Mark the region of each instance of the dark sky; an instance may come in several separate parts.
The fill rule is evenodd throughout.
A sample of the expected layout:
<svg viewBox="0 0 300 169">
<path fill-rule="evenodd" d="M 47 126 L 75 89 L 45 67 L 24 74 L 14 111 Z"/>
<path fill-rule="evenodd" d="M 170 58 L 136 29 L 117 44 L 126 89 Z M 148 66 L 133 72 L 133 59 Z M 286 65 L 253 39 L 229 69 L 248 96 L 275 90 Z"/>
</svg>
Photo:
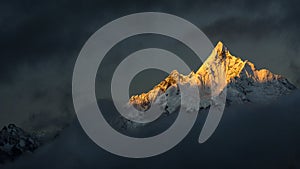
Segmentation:
<svg viewBox="0 0 300 169">
<path fill-rule="evenodd" d="M 59 126 L 74 117 L 71 93 L 71 82 L 73 67 L 80 51 L 85 42 L 94 32 L 107 23 L 122 16 L 138 12 L 156 11 L 174 14 L 193 23 L 202 29 L 215 45 L 218 41 L 223 41 L 232 54 L 251 61 L 260 68 L 265 67 L 276 73 L 284 75 L 296 86 L 300 87 L 300 50 L 299 46 L 300 2 L 296 0 L 288 1 L 273 0 L 269 1 L 255 1 L 251 0 L 245 1 L 236 0 L 230 1 L 193 1 L 189 0 L 159 1 L 116 1 L 112 0 L 91 2 L 70 0 L 32 1 L 18 1 L 0 1 L 0 47 L 1 51 L 0 74 L 0 126 L 12 122 L 26 126 L 26 120 L 31 119 L 30 124 L 36 127 L 41 127 L 41 120 L 46 127 L 49 122 Z M 112 71 L 109 64 L 105 71 Z M 137 40 L 139 44 L 142 43 L 143 38 Z M 35 121 L 40 121 L 36 125 Z"/>
</svg>

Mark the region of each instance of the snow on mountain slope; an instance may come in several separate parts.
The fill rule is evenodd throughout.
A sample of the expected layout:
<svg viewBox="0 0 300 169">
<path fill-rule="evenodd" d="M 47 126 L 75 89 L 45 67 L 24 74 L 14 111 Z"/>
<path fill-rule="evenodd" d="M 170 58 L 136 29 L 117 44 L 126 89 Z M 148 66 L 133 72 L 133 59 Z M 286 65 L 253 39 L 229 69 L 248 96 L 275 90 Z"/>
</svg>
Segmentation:
<svg viewBox="0 0 300 169">
<path fill-rule="evenodd" d="M 147 93 L 143 93 L 139 95 L 132 96 L 129 101 L 129 105 L 134 107 L 139 110 L 146 111 L 150 108 L 152 104 L 160 104 L 165 107 L 166 112 L 171 113 L 179 107 L 180 103 L 180 90 L 179 85 L 184 85 L 197 86 L 200 94 L 200 108 L 206 108 L 212 104 L 212 98 L 219 95 L 227 87 L 227 93 L 226 104 L 238 104 L 247 102 L 258 103 L 267 103 L 275 99 L 279 96 L 288 94 L 296 88 L 283 76 L 274 74 L 268 70 L 265 69 L 257 70 L 253 63 L 241 59 L 230 54 L 229 50 L 224 46 L 222 42 L 219 42 L 213 50 L 211 54 L 196 73 L 192 72 L 188 75 L 183 75 L 175 70 L 171 72 L 169 76 Z"/>
</svg>

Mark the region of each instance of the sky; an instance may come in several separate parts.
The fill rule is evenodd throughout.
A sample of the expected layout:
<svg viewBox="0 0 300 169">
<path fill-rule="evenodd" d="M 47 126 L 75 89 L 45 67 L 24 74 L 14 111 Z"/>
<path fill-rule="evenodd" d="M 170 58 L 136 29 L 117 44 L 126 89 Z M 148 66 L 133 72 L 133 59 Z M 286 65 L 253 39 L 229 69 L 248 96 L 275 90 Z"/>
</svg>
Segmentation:
<svg viewBox="0 0 300 169">
<path fill-rule="evenodd" d="M 83 45 L 92 34 L 107 23 L 122 16 L 139 12 L 163 12 L 173 14 L 188 20 L 200 28 L 215 45 L 219 41 L 223 41 L 232 54 L 251 61 L 259 68 L 266 68 L 275 73 L 283 75 L 289 79 L 296 86 L 300 87 L 300 63 L 299 32 L 300 2 L 296 0 L 285 1 L 275 0 L 270 1 L 234 0 L 225 2 L 220 0 L 216 1 L 194 1 L 188 0 L 182 1 L 178 0 L 170 1 L 165 0 L 159 1 L 118 1 L 112 0 L 88 2 L 84 1 L 64 0 L 43 2 L 39 1 L 0 1 L 0 47 L 1 51 L 0 74 L 0 126 L 15 123 L 26 128 L 47 128 L 51 123 L 59 128 L 72 121 L 74 114 L 71 93 L 72 74 L 76 59 Z M 138 37 L 134 39 L 124 40 L 130 43 L 126 45 L 119 44 L 116 51 L 112 51 L 113 55 L 123 56 L 133 50 L 151 46 L 158 46 L 168 48 L 188 58 L 185 49 L 177 48 L 178 44 L 169 39 L 161 41 L 157 38 Z M 103 89 L 109 82 L 109 76 L 118 63 L 116 59 L 108 59 L 108 64 L 101 68 L 104 81 L 97 82 L 99 97 L 104 97 L 107 90 Z M 162 79 L 166 74 L 159 73 L 154 76 L 147 76 L 149 81 L 137 83 L 141 86 L 145 85 L 149 87 Z M 194 68 L 200 67 L 201 63 L 190 62 Z"/>
</svg>

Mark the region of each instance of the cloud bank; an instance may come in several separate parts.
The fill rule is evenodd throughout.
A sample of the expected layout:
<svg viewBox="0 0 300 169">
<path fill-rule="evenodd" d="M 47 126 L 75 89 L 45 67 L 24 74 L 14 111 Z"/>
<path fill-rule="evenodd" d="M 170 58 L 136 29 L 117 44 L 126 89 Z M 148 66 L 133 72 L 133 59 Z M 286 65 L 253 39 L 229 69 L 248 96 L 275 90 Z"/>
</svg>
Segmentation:
<svg viewBox="0 0 300 169">
<path fill-rule="evenodd" d="M 5 166 L 2 168 L 52 168 L 112 168 L 116 169 L 120 168 L 156 168 L 154 169 L 165 168 L 259 168 L 272 169 L 300 168 L 300 136 L 299 132 L 300 124 L 300 108 L 298 103 L 300 98 L 300 91 L 297 91 L 289 96 L 284 96 L 278 100 L 268 105 L 241 105 L 228 107 L 226 108 L 221 122 L 213 136 L 209 140 L 203 144 L 198 144 L 197 140 L 199 133 L 205 119 L 205 114 L 199 114 L 196 124 L 189 135 L 178 145 L 171 150 L 158 156 L 144 159 L 131 159 L 119 157 L 111 154 L 103 150 L 93 143 L 84 132 L 76 121 L 68 128 L 54 141 L 42 147 L 32 154 L 26 155 L 12 163 Z"/>
</svg>

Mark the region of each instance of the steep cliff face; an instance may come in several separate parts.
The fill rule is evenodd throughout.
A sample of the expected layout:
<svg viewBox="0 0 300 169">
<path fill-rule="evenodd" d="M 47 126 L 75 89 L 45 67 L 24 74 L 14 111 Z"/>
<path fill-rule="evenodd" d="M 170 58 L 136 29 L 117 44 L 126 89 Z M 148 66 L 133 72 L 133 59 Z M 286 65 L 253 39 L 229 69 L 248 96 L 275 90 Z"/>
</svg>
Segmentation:
<svg viewBox="0 0 300 169">
<path fill-rule="evenodd" d="M 283 76 L 274 74 L 268 70 L 265 69 L 257 70 L 253 63 L 241 59 L 230 54 L 229 50 L 224 46 L 222 42 L 219 42 L 213 50 L 211 54 L 196 73 L 192 72 L 188 75 L 183 75 L 175 70 L 171 72 L 169 76 L 147 93 L 143 93 L 139 95 L 133 96 L 129 99 L 129 104 L 140 110 L 145 111 L 149 109 L 152 104 L 164 104 L 166 112 L 172 112 L 180 105 L 180 85 L 198 86 L 201 101 L 200 103 L 200 108 L 205 108 L 211 105 L 211 98 L 218 95 L 227 87 L 227 104 L 237 104 L 246 102 L 261 103 L 266 103 L 282 95 L 289 93 L 296 88 Z"/>
</svg>

